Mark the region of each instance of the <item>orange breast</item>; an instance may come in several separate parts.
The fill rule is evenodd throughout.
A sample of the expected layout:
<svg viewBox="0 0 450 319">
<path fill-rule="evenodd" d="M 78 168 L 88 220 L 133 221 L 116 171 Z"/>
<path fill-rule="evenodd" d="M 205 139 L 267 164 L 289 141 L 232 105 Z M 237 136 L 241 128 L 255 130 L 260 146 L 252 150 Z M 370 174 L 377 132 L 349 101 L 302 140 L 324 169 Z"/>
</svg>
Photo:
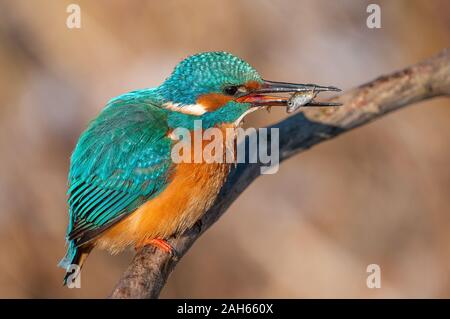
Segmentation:
<svg viewBox="0 0 450 319">
<path fill-rule="evenodd" d="M 156 238 L 165 238 L 177 232 L 182 232 L 192 226 L 213 203 L 229 172 L 230 164 L 224 163 L 179 163 L 175 168 L 171 182 L 158 196 L 145 203 L 129 216 L 103 233 L 96 241 L 96 246 L 109 250 L 113 253 L 119 252 L 128 246 L 137 244 L 147 239 Z"/>
</svg>

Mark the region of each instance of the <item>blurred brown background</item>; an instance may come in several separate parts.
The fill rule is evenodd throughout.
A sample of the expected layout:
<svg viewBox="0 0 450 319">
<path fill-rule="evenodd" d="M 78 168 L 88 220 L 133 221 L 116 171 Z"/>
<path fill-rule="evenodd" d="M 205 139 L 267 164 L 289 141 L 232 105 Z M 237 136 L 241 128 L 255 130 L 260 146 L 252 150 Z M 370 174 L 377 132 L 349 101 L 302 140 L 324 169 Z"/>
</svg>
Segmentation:
<svg viewBox="0 0 450 319">
<path fill-rule="evenodd" d="M 131 252 L 114 257 L 97 250 L 90 257 L 82 273 L 82 289 L 62 288 L 63 270 L 55 266 L 65 252 L 64 235 L 67 223 L 66 182 L 70 153 L 80 133 L 110 98 L 133 89 L 155 86 L 168 76 L 175 64 L 186 56 L 200 51 L 227 50 L 246 59 L 267 79 L 335 85 L 347 89 L 430 56 L 450 44 L 450 1 L 378 1 L 382 10 L 382 29 L 366 28 L 367 1 L 53 1 L 0 0 L 0 203 L 0 297 L 106 297 L 133 256 Z M 201 238 L 180 263 L 163 291 L 163 297 L 450 297 L 450 109 L 448 100 L 436 99 L 407 108 L 315 148 L 284 163 L 277 174 L 261 177 L 245 192 L 218 223 Z M 282 110 L 250 115 L 247 125 L 266 125 L 287 116 Z M 382 272 L 382 289 L 368 289 L 366 267 L 373 263 L 379 264 Z M 73 2 L 81 6 L 81 29 L 68 29 L 66 7 Z"/>
</svg>

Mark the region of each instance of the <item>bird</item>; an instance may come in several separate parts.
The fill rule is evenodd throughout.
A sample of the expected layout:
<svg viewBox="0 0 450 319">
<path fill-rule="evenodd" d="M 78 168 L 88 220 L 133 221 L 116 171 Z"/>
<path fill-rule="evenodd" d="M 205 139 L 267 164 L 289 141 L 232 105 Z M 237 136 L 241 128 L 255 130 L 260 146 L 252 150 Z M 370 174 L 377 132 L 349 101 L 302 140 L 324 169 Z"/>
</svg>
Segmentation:
<svg viewBox="0 0 450 319">
<path fill-rule="evenodd" d="M 248 113 L 275 105 L 287 105 L 288 99 L 275 94 L 281 93 L 313 91 L 340 91 L 336 87 L 268 81 L 264 80 L 252 66 L 242 59 L 230 53 L 218 51 L 194 54 L 181 61 L 165 81 L 159 86 L 132 91 L 111 99 L 81 134 L 70 158 L 67 195 L 69 219 L 66 236 L 67 252 L 58 265 L 66 270 L 63 284 L 67 284 L 72 265 L 81 268 L 93 248 L 105 249 L 114 255 L 133 245 L 138 250 L 148 245 L 153 245 L 174 256 L 176 252 L 167 239 L 192 227 L 212 205 L 227 178 L 233 163 L 221 162 L 177 162 L 173 160 L 172 151 L 177 141 L 173 134 L 176 129 L 181 127 L 191 131 L 216 128 L 222 131 L 236 129 Z"/>
</svg>

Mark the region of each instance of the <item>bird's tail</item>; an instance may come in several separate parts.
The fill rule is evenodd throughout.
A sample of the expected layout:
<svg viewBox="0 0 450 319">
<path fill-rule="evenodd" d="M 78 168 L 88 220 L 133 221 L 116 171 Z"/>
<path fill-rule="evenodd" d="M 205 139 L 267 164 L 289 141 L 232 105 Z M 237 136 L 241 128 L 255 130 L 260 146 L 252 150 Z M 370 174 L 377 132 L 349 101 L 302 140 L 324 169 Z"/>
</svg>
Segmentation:
<svg viewBox="0 0 450 319">
<path fill-rule="evenodd" d="M 66 271 L 64 278 L 63 285 L 67 285 L 69 277 L 72 275 L 79 275 L 81 269 L 87 257 L 91 251 L 93 247 L 89 245 L 77 247 L 72 240 L 69 243 L 68 249 L 64 258 L 59 262 L 58 266 L 65 269 Z"/>
</svg>

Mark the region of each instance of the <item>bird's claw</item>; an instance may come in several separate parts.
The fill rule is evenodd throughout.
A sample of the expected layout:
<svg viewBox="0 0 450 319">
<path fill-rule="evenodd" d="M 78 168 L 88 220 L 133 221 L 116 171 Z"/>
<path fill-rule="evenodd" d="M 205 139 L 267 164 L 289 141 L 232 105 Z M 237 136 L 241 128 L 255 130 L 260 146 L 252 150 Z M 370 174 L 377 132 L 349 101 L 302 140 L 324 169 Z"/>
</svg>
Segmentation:
<svg viewBox="0 0 450 319">
<path fill-rule="evenodd" d="M 162 250 L 167 253 L 170 254 L 171 258 L 177 261 L 177 259 L 178 261 L 180 256 L 176 249 L 169 243 L 165 240 L 160 238 L 154 238 L 145 240 L 144 241 L 137 245 L 136 244 L 135 250 L 139 250 L 146 246 L 151 245 Z"/>
</svg>

